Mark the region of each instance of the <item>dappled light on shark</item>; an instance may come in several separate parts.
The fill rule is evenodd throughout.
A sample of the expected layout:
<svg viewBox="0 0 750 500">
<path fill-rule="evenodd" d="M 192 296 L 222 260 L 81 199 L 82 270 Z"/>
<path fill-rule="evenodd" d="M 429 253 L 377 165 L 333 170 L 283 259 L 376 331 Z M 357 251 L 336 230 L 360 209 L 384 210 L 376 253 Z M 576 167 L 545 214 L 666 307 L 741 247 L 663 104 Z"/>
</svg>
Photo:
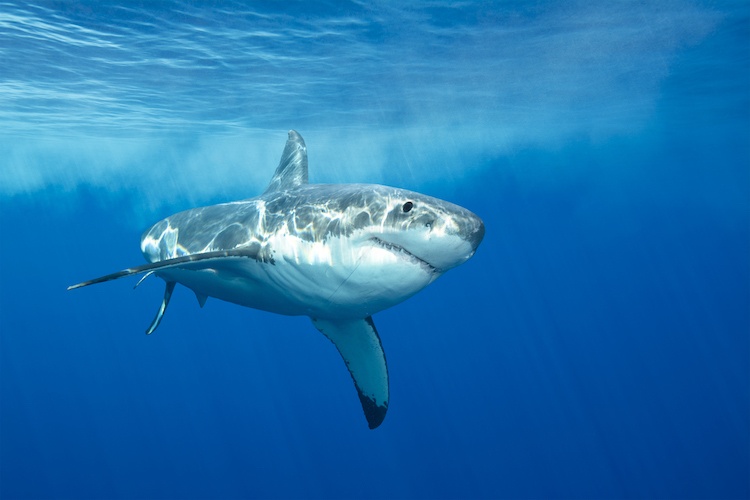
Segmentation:
<svg viewBox="0 0 750 500">
<path fill-rule="evenodd" d="M 278 167 L 266 191 L 256 198 L 184 211 L 158 222 L 143 235 L 140 248 L 149 263 L 74 285 L 69 290 L 137 274 L 155 275 L 167 282 L 163 299 L 147 334 L 159 327 L 177 282 L 193 291 L 202 307 L 209 296 L 243 306 L 281 314 L 310 316 L 316 328 L 334 343 L 352 376 L 370 429 L 382 424 L 389 402 L 388 374 L 384 351 L 371 315 L 408 299 L 447 271 L 471 259 L 485 234 L 484 224 L 475 214 L 454 204 L 411 191 L 372 184 L 309 184 L 306 144 L 298 133 L 291 130 Z"/>
</svg>

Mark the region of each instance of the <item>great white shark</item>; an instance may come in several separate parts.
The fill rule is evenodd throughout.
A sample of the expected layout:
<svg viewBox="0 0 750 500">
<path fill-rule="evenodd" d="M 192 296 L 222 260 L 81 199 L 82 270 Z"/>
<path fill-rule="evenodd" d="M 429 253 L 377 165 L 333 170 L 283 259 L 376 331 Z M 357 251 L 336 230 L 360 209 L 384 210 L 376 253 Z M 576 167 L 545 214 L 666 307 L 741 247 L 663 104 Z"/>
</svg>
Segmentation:
<svg viewBox="0 0 750 500">
<path fill-rule="evenodd" d="M 355 384 L 370 429 L 378 427 L 385 417 L 389 400 L 389 383 L 385 354 L 371 315 L 408 299 L 450 269 L 472 258 L 486 231 L 480 218 L 462 207 L 412 191 L 372 184 L 309 184 L 306 146 L 300 134 L 291 130 L 279 164 L 266 190 L 256 198 L 187 210 L 163 219 L 142 234 L 141 249 L 148 263 L 70 286 L 69 290 L 137 274 L 158 276 L 167 283 L 159 310 L 146 332 L 150 334 L 159 326 L 177 282 L 194 291 L 201 308 L 209 297 L 279 314 L 310 316 L 315 327 L 333 342 L 343 358 Z"/>
</svg>

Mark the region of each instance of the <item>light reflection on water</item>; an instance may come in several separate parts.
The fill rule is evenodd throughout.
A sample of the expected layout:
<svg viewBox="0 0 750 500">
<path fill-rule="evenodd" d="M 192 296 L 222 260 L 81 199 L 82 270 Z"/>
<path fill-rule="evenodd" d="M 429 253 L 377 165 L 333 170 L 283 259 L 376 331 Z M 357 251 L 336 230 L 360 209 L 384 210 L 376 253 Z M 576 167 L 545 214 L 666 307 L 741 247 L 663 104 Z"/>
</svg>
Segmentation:
<svg viewBox="0 0 750 500">
<path fill-rule="evenodd" d="M 146 184 L 160 182 L 159 165 L 139 165 L 127 158 L 151 157 L 208 191 L 230 188 L 241 158 L 264 174 L 250 175 L 242 182 L 259 189 L 267 168 L 274 168 L 277 145 L 264 144 L 273 138 L 282 143 L 287 129 L 299 129 L 311 144 L 311 161 L 320 160 L 325 178 L 342 179 L 355 168 L 357 177 L 382 182 L 395 165 L 409 169 L 417 180 L 429 171 L 451 177 L 480 162 L 527 144 L 557 145 L 572 137 L 608 137 L 639 132 L 653 116 L 661 85 L 680 51 L 698 44 L 734 12 L 685 2 L 627 5 L 552 4 L 548 7 L 482 3 L 439 6 L 430 2 L 410 5 L 349 3 L 255 7 L 227 2 L 219 8 L 164 2 L 145 8 L 112 4 L 63 4 L 57 8 L 5 2 L 0 10 L 0 40 L 4 69 L 0 77 L 0 120 L 4 128 L 2 146 L 11 152 L 7 161 L 24 165 L 2 169 L 0 192 L 11 194 L 42 189 L 51 184 L 75 185 L 120 182 L 123 170 L 131 170 Z M 76 172 L 62 175 L 43 156 L 51 148 L 62 162 L 76 161 Z M 218 162 L 210 178 L 189 165 L 209 160 Z M 442 165 L 425 166 L 425 152 L 446 158 Z M 136 142 L 118 144 L 123 137 Z"/>
<path fill-rule="evenodd" d="M 166 3 L 150 9 L 99 6 L 52 9 L 6 5 L 0 17 L 0 40 L 6 49 L 2 99 L 4 113 L 21 129 L 27 113 L 42 112 L 49 128 L 70 127 L 102 133 L 102 128 L 118 135 L 153 129 L 163 132 L 187 126 L 224 132 L 237 128 L 286 128 L 291 118 L 308 125 L 402 126 L 430 119 L 441 125 L 519 121 L 539 125 L 549 112 L 557 117 L 573 108 L 591 118 L 591 108 L 618 102 L 607 110 L 625 118 L 641 115 L 643 106 L 650 104 L 678 49 L 698 43 L 722 21 L 723 12 L 678 2 L 665 6 L 603 6 L 565 5 L 538 12 L 521 6 L 501 9 L 484 4 L 438 9 L 427 4 L 415 7 L 319 6 L 307 12 L 277 10 L 213 9 Z"/>
</svg>

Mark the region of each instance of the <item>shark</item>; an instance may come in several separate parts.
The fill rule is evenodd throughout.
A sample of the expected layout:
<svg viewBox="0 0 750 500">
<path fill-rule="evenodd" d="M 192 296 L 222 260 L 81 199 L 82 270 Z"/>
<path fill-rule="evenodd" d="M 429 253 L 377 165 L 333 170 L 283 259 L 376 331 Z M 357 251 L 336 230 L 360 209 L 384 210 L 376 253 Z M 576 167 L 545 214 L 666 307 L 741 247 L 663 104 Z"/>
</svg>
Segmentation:
<svg viewBox="0 0 750 500">
<path fill-rule="evenodd" d="M 485 234 L 484 222 L 472 212 L 455 204 L 408 190 L 374 184 L 311 184 L 308 180 L 307 146 L 300 134 L 291 129 L 278 166 L 266 190 L 258 197 L 182 211 L 159 221 L 141 235 L 141 250 L 148 263 L 69 286 L 71 290 L 134 275 L 143 275 L 135 287 L 152 274 L 167 283 L 162 301 L 146 333 L 153 334 L 164 316 L 177 283 L 192 290 L 202 308 L 209 296 L 242 306 L 284 315 L 302 315 L 310 317 L 314 326 L 335 345 L 351 375 L 369 428 L 374 429 L 383 422 L 389 405 L 389 378 L 384 350 L 372 316 L 411 297 L 446 272 L 473 257 Z"/>
</svg>

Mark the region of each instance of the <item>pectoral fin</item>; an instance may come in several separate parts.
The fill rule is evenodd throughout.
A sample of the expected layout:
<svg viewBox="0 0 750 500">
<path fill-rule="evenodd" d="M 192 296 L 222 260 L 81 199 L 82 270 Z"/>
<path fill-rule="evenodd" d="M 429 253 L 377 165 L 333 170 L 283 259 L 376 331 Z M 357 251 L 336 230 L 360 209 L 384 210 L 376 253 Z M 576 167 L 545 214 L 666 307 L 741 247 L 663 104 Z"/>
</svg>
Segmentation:
<svg viewBox="0 0 750 500">
<path fill-rule="evenodd" d="M 260 260 L 258 247 L 208 252 L 187 255 L 133 267 L 107 275 L 70 286 L 66 289 L 71 290 L 121 278 L 132 275 L 147 273 L 146 277 L 161 270 L 173 268 L 180 268 L 198 270 L 209 268 L 218 261 L 222 261 L 226 259 L 245 258 L 250 258 L 256 260 Z M 136 285 L 140 284 L 141 280 Z"/>
<path fill-rule="evenodd" d="M 146 331 L 146 334 L 149 335 L 154 332 L 159 325 L 162 319 L 171 298 L 176 282 L 171 281 L 166 283 L 166 286 L 164 295 L 163 300 L 157 313 L 154 319 L 149 327 Z"/>
<path fill-rule="evenodd" d="M 345 362 L 355 384 L 370 430 L 378 427 L 384 419 L 387 411 L 389 396 L 389 390 L 387 366 L 381 342 L 371 317 L 359 320 L 335 320 L 313 319 L 314 326 L 334 343 Z"/>
</svg>

